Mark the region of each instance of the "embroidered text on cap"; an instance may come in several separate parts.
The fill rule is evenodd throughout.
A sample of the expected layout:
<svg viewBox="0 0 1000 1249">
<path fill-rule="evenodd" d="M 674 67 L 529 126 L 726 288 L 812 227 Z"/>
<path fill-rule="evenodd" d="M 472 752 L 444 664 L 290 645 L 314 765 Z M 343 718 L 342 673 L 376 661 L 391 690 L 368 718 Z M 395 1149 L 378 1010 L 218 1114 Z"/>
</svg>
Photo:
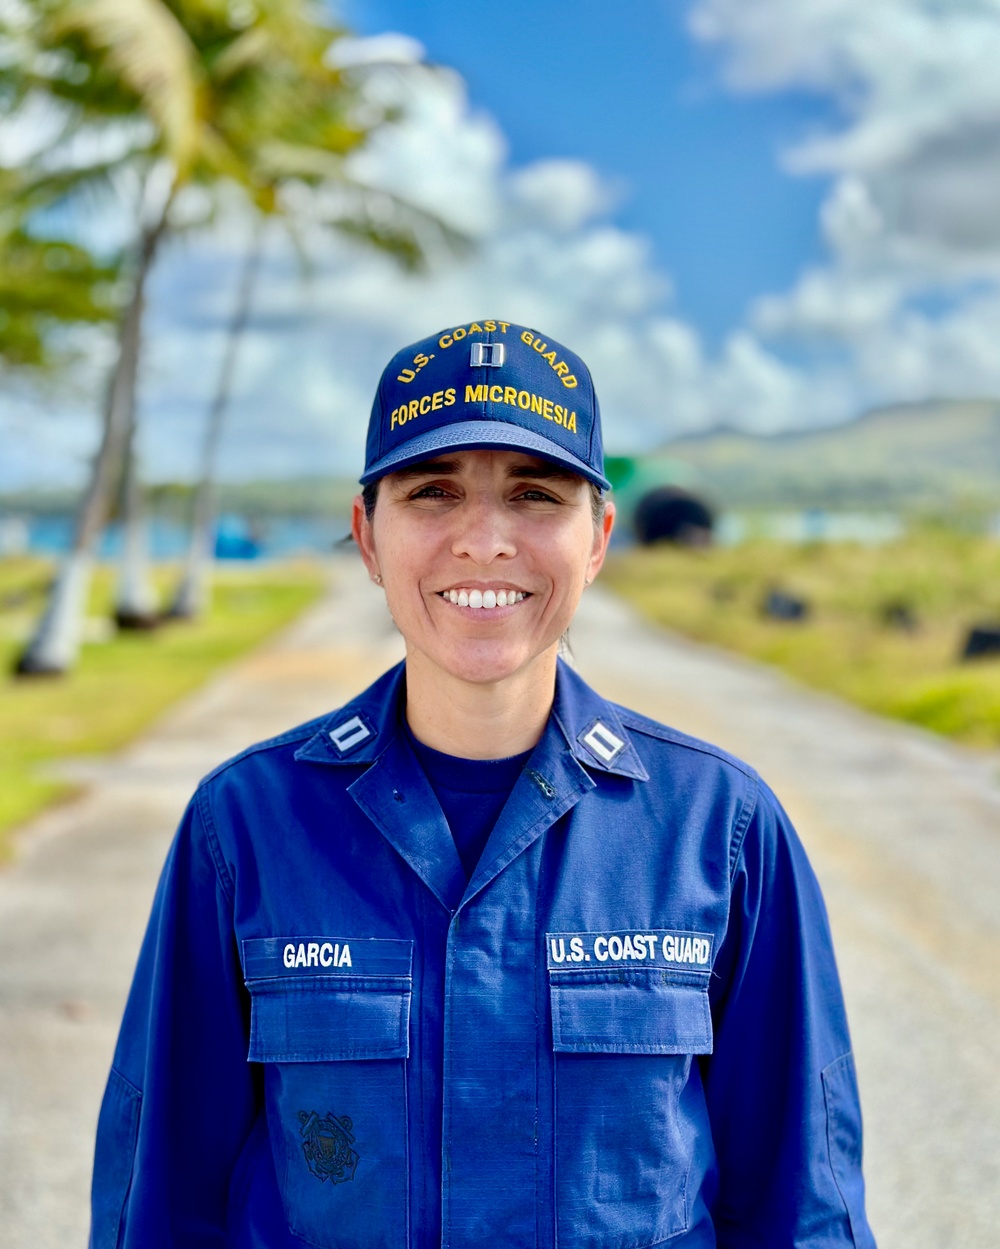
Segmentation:
<svg viewBox="0 0 1000 1249">
<path fill-rule="evenodd" d="M 356 715 L 329 731 L 329 736 L 333 744 L 342 755 L 348 753 L 372 735 L 371 731 L 358 715 Z"/>
<path fill-rule="evenodd" d="M 505 357 L 505 346 L 502 342 L 492 343 L 475 342 L 471 346 L 470 367 L 502 367 Z"/>
<path fill-rule="evenodd" d="M 626 743 L 598 720 L 587 730 L 578 739 L 592 754 L 604 763 L 612 763 L 624 749 Z"/>
</svg>

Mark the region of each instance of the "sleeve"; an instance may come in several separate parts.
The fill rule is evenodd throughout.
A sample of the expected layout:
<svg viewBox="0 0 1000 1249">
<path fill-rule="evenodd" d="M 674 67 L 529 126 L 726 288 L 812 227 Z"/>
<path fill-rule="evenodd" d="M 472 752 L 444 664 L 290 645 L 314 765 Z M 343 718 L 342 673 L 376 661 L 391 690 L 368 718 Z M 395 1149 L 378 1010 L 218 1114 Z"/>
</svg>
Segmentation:
<svg viewBox="0 0 1000 1249">
<path fill-rule="evenodd" d="M 245 994 L 234 934 L 231 878 L 202 817 L 203 791 L 198 791 L 180 827 L 163 870 L 129 996 L 98 1124 L 93 1184 L 90 1249 L 160 1249 L 182 1245 L 189 1249 L 224 1246 L 229 1183 L 255 1114 L 255 1093 L 247 1061 L 248 1041 Z"/>
<path fill-rule="evenodd" d="M 718 1191 L 713 1213 L 720 1249 L 788 1249 L 809 1244 L 810 1249 L 875 1249 L 865 1213 L 860 1108 L 847 1022 L 826 911 L 817 881 L 792 825 L 772 794 L 763 786 L 735 865 L 728 928 L 717 958 L 712 985 L 715 1050 L 706 1065 L 706 1095 L 719 1168 Z"/>
</svg>

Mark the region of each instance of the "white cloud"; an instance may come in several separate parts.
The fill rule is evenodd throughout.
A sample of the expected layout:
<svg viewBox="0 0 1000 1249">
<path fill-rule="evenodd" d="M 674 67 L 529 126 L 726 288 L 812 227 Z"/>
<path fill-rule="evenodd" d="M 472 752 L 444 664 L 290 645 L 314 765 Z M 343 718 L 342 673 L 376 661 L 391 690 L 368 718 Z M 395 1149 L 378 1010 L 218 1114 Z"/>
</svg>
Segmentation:
<svg viewBox="0 0 1000 1249">
<path fill-rule="evenodd" d="M 408 36 L 394 32 L 387 32 L 379 35 L 364 38 L 346 37 L 337 39 L 331 46 L 327 58 L 330 64 L 346 69 L 379 65 L 414 65 L 424 61 L 425 49 L 420 42 Z"/>
<path fill-rule="evenodd" d="M 938 266 L 969 254 L 995 256 L 1000 250 L 1000 218 L 989 209 L 1000 189 L 997 161 L 1000 151 L 1000 7 L 994 0 L 886 0 L 871 4 L 863 0 L 698 0 L 690 20 L 695 35 L 724 48 L 727 80 L 735 90 L 759 92 L 803 88 L 830 95 L 841 107 L 843 123 L 838 130 L 808 137 L 785 154 L 788 169 L 800 173 L 828 172 L 864 186 L 885 238 L 926 243 L 929 261 Z M 872 226 L 869 213 L 859 223 L 866 234 Z"/>
<path fill-rule="evenodd" d="M 1000 393 L 1000 42 L 1000 0 L 695 0 L 690 17 L 695 36 L 723 50 L 723 79 L 733 92 L 813 91 L 836 102 L 840 123 L 804 137 L 780 157 L 790 174 L 831 179 L 820 222 L 830 261 L 804 270 L 790 290 L 760 295 L 748 319 L 714 355 L 707 352 L 695 328 L 669 313 L 670 277 L 656 269 L 646 240 L 614 223 L 621 191 L 580 160 L 551 159 L 512 169 L 504 136 L 490 116 L 471 109 L 460 77 L 418 65 L 422 49 L 402 35 L 335 45 L 344 62 L 356 67 L 375 106 L 400 105 L 406 117 L 351 162 L 355 176 L 443 217 L 477 244 L 467 260 L 438 254 L 428 275 L 409 275 L 352 243 L 309 232 L 313 273 L 304 279 L 292 248 L 274 232 L 269 241 L 253 320 L 241 356 L 221 460 L 230 478 L 316 472 L 356 473 L 360 467 L 368 409 L 381 366 L 400 345 L 440 328 L 491 314 L 534 325 L 580 352 L 595 374 L 611 450 L 640 450 L 680 433 L 720 423 L 769 430 L 844 420 L 872 403 Z M 212 231 L 173 242 L 154 275 L 142 386 L 142 452 L 154 478 L 192 477 L 249 231 L 245 218 L 230 206 Z M 68 395 L 30 396 L 5 384 L 0 417 L 0 490 L 31 482 L 81 481 L 96 438 L 101 386 L 94 352 Z M 28 112 L 21 130 L 0 124 L 0 159 L 15 161 L 50 141 L 54 115 Z M 135 211 L 104 212 L 87 223 L 88 238 L 116 242 Z"/>
<path fill-rule="evenodd" d="M 538 162 L 509 174 L 507 189 L 512 211 L 523 213 L 525 220 L 565 233 L 571 233 L 582 228 L 590 221 L 609 212 L 615 205 L 616 198 L 606 181 L 601 179 L 593 168 L 579 161 L 549 159 Z"/>
<path fill-rule="evenodd" d="M 678 433 L 721 421 L 772 426 L 793 421 L 802 387 L 794 372 L 742 335 L 717 362 L 706 358 L 695 329 L 664 312 L 670 279 L 656 270 L 646 240 L 615 225 L 611 216 L 619 192 L 583 162 L 553 159 L 514 169 L 507 162 L 505 140 L 490 117 L 469 110 L 462 81 L 453 74 L 389 69 L 370 87 L 392 97 L 406 80 L 420 88 L 409 100 L 406 119 L 354 163 L 355 175 L 440 214 L 476 240 L 467 259 L 439 258 L 427 275 L 409 275 L 352 242 L 310 232 L 312 272 L 306 276 L 279 226 L 271 225 L 252 323 L 243 344 L 221 458 L 224 475 L 239 478 L 308 472 L 359 473 L 368 412 L 381 366 L 401 345 L 448 326 L 488 315 L 532 325 L 577 350 L 592 368 L 602 405 L 608 449 L 626 451 L 653 446 Z M 210 233 L 177 238 L 165 252 L 152 280 L 141 401 L 141 452 L 149 474 L 159 479 L 192 478 L 249 234 L 245 217 L 231 207 Z M 63 455 L 64 474 L 79 478 L 83 469 L 78 437 L 73 455 Z M 0 489 L 28 471 L 23 458 L 15 469 L 0 467 Z M 96 418 L 86 422 L 91 439 L 96 438 Z"/>
<path fill-rule="evenodd" d="M 398 125 L 381 129 L 364 150 L 351 158 L 350 169 L 361 180 L 409 198 L 423 207 L 438 214 L 458 228 L 479 237 L 497 226 L 495 184 L 506 157 L 506 142 L 498 126 L 487 114 L 470 110 L 462 80 L 450 70 L 417 68 L 371 73 L 366 80 L 368 92 L 379 104 L 400 107 L 405 117 Z"/>
<path fill-rule="evenodd" d="M 859 404 L 941 396 L 976 396 L 1000 393 L 1000 357 L 995 350 L 1000 323 L 1000 102 L 1000 4 L 995 0 L 816 0 L 697 0 L 690 19 L 694 34 L 724 50 L 724 78 L 736 92 L 771 92 L 802 88 L 829 95 L 841 109 L 841 124 L 826 133 L 810 135 L 783 155 L 790 173 L 834 176 L 821 220 L 831 262 L 803 273 L 792 290 L 758 299 L 751 322 L 764 337 L 837 342 L 849 350 L 855 400 Z M 821 366 L 815 376 L 819 387 L 829 387 L 831 376 Z"/>
<path fill-rule="evenodd" d="M 765 337 L 799 336 L 822 340 L 856 340 L 882 326 L 899 306 L 899 287 L 895 280 L 874 274 L 852 272 L 837 268 L 811 268 L 803 273 L 791 291 L 785 294 L 759 297 L 752 310 L 752 323 Z"/>
<path fill-rule="evenodd" d="M 491 314 L 536 326 L 580 351 L 596 376 L 610 450 L 634 450 L 660 443 L 673 434 L 721 421 L 769 428 L 794 421 L 802 387 L 795 374 L 742 335 L 717 363 L 706 359 L 695 330 L 661 311 L 670 282 L 654 270 L 647 243 L 607 219 L 616 195 L 583 163 L 553 159 L 513 171 L 507 164 L 503 138 L 490 118 L 470 112 L 458 78 L 426 74 L 406 122 L 357 162 L 358 175 L 441 214 L 476 238 L 476 252 L 464 262 L 439 261 L 429 276 L 409 276 L 351 243 L 326 240 L 314 249 L 315 270 L 306 281 L 289 246 L 272 230 L 252 326 L 243 344 L 221 459 L 225 476 L 241 478 L 314 472 L 358 473 L 362 461 L 367 412 L 381 366 L 400 345 L 443 327 Z M 152 284 L 142 391 L 140 452 L 151 477 L 192 478 L 248 235 L 244 219 L 231 209 L 210 236 L 177 240 L 165 255 Z M 0 458 L 0 486 L 82 479 L 96 436 L 100 385 L 90 376 L 90 411 L 73 400 L 17 405 L 0 412 L 0 437 L 17 451 Z"/>
</svg>

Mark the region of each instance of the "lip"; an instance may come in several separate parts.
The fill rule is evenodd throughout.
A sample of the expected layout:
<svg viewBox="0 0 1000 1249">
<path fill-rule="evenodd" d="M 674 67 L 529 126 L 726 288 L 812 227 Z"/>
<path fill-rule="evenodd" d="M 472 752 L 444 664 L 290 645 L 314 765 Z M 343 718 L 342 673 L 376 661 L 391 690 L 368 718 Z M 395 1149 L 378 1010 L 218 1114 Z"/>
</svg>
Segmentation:
<svg viewBox="0 0 1000 1249">
<path fill-rule="evenodd" d="M 439 595 L 449 593 L 453 590 L 458 591 L 463 589 L 470 590 L 477 589 L 481 591 L 491 590 L 496 593 L 502 591 L 506 593 L 514 592 L 524 594 L 526 598 L 532 592 L 519 585 L 505 582 L 487 582 L 474 579 L 455 582 L 434 592 Z"/>
</svg>

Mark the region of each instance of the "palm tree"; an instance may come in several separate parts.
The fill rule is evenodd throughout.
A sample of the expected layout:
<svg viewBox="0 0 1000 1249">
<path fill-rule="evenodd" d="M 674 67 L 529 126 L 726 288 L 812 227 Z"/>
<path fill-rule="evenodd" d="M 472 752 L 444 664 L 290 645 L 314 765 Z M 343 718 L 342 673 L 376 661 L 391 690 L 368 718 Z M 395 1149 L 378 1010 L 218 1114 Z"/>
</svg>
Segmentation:
<svg viewBox="0 0 1000 1249">
<path fill-rule="evenodd" d="M 208 603 L 208 567 L 212 555 L 215 503 L 215 478 L 218 449 L 242 336 L 248 323 L 263 247 L 263 230 L 259 222 L 246 252 L 234 312 L 228 328 L 226 344 L 214 395 L 207 419 L 198 480 L 195 489 L 192 511 L 190 537 L 183 573 L 170 608 L 170 615 L 176 618 L 189 619 L 201 614 Z"/>
<path fill-rule="evenodd" d="M 57 674 L 68 670 L 76 657 L 90 582 L 94 547 L 106 518 L 110 494 L 120 473 L 134 412 L 134 399 L 146 278 L 164 229 L 155 227 L 143 231 L 130 299 L 119 325 L 117 361 L 107 385 L 101 442 L 94 460 L 90 479 L 77 514 L 73 547 L 53 585 L 47 607 L 33 639 L 17 661 L 16 670 L 21 675 Z"/>
<path fill-rule="evenodd" d="M 242 338 L 249 322 L 265 238 L 264 224 L 270 219 L 261 213 L 245 253 L 236 301 L 228 327 L 225 349 L 207 419 L 199 474 L 193 498 L 190 538 L 184 568 L 168 613 L 172 618 L 189 619 L 201 614 L 208 605 L 210 563 L 213 546 L 217 458 Z M 344 178 L 343 171 L 326 168 L 327 154 L 323 152 L 299 152 L 293 168 L 300 169 L 307 160 L 310 178 L 326 174 L 338 183 L 342 193 L 338 212 L 324 222 L 332 230 L 359 239 L 372 249 L 391 255 L 402 268 L 411 272 L 424 268 L 429 251 L 438 250 L 455 255 L 466 251 L 470 241 L 444 222 L 398 196 Z"/>
<path fill-rule="evenodd" d="M 95 187 L 140 187 L 137 232 L 130 265 L 130 293 L 119 326 L 118 353 L 105 400 L 102 439 L 77 519 L 73 548 L 62 569 L 40 627 L 18 662 L 22 673 L 64 672 L 75 659 L 94 543 L 107 517 L 109 495 L 121 470 L 135 417 L 135 393 L 147 277 L 165 239 L 179 226 L 177 203 L 193 185 L 214 193 L 223 184 L 237 184 L 257 209 L 269 213 L 279 209 L 281 183 L 293 179 L 314 185 L 344 174 L 344 160 L 384 118 L 355 121 L 356 92 L 327 55 L 339 33 L 308 0 L 259 0 L 253 5 L 222 5 L 216 0 L 33 0 L 33 26 L 20 34 L 32 49 L 17 92 L 21 103 L 42 91 L 62 118 L 61 133 L 35 165 L 39 176 L 65 179 L 67 196 L 79 197 Z M 117 159 L 80 159 L 80 152 L 101 154 L 117 144 Z"/>
<path fill-rule="evenodd" d="M 34 237 L 19 226 L 6 230 L 0 223 L 0 360 L 6 370 L 21 369 L 52 371 L 72 352 L 72 340 L 64 331 L 77 324 L 106 322 L 115 315 L 112 290 L 115 273 L 114 263 L 99 264 L 85 249 L 62 241 Z"/>
</svg>

